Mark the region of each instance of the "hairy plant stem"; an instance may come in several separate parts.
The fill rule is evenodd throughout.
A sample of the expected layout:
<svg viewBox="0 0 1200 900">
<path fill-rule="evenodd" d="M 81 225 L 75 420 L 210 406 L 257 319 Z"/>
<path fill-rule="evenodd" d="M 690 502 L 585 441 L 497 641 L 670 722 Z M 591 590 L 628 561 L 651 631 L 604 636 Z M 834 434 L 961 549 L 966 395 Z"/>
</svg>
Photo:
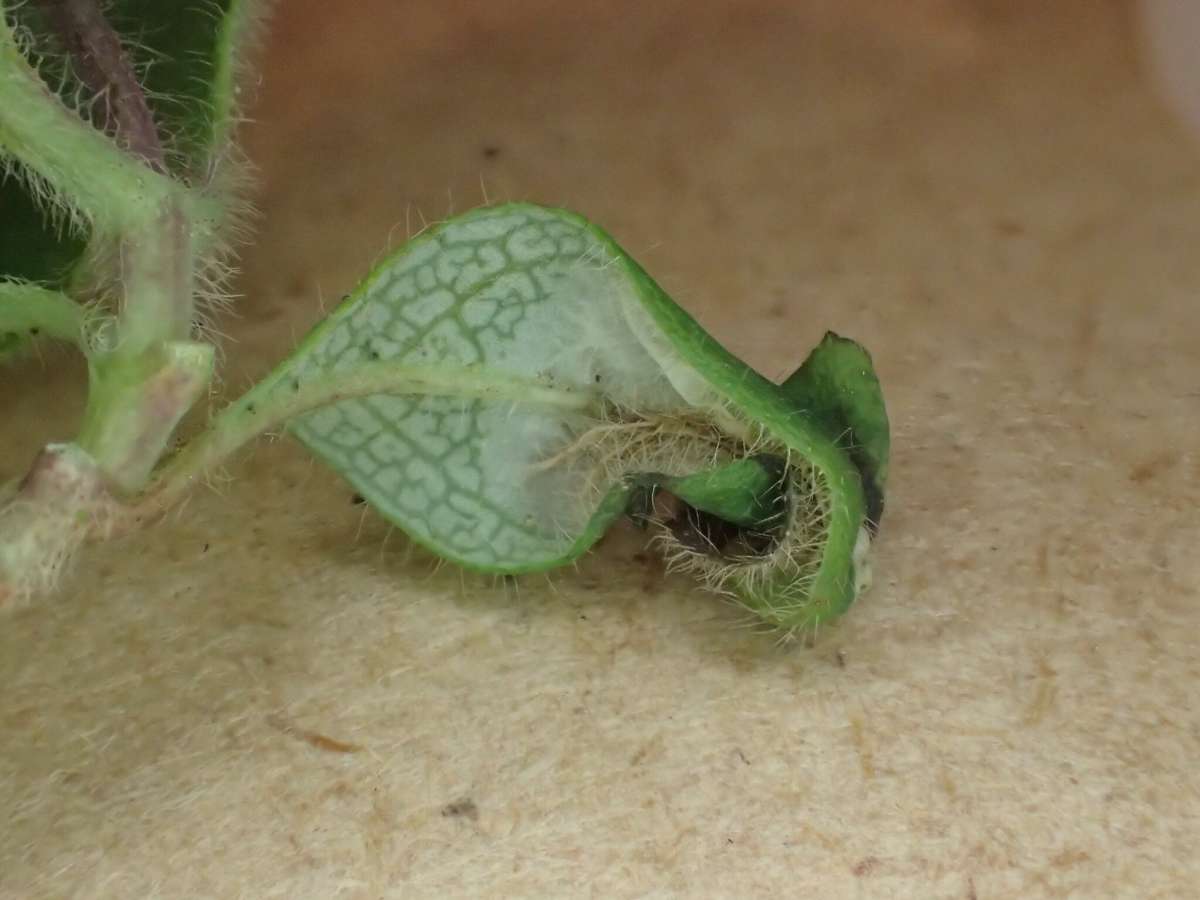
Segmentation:
<svg viewBox="0 0 1200 900">
<path fill-rule="evenodd" d="M 180 421 L 212 381 L 214 347 L 194 340 L 197 294 L 212 290 L 208 280 L 222 272 L 220 227 L 236 225 L 229 194 L 242 183 L 230 134 L 236 121 L 235 49 L 252 35 L 267 3 L 256 0 L 234 0 L 221 17 L 214 64 L 210 142 L 177 179 L 169 174 L 161 135 L 121 40 L 101 11 L 101 0 L 37 0 L 80 81 L 94 97 L 89 123 L 47 87 L 26 55 L 29 45 L 15 34 L 6 0 L 0 0 L 0 176 L 15 171 L 51 218 L 87 235 L 88 247 L 59 293 L 37 285 L 0 280 L 0 355 L 36 333 L 74 341 L 86 352 L 89 366 L 88 401 L 77 442 L 46 447 L 27 476 L 0 489 L 0 601 L 26 598 L 52 585 L 80 539 L 106 533 L 111 523 L 127 518 L 125 499 L 142 496 Z M 236 419 L 221 419 L 218 439 L 203 439 L 194 460 L 201 468 L 258 432 L 238 430 Z M 85 322 L 93 308 L 107 313 Z"/>
<path fill-rule="evenodd" d="M 49 195 L 42 198 L 90 224 L 92 244 L 116 247 L 121 295 L 119 318 L 101 346 L 89 348 L 89 401 L 78 445 L 96 461 L 101 471 L 123 490 L 139 490 L 166 448 L 174 427 L 203 391 L 212 375 L 213 348 L 189 342 L 194 316 L 194 247 L 216 218 L 205 208 L 208 200 L 162 174 L 162 152 L 154 124 L 115 35 L 92 0 L 67 0 L 51 3 L 78 68 L 87 72 L 95 90 L 112 92 L 118 132 L 128 152 L 74 114 L 46 86 L 24 56 L 6 20 L 0 22 L 0 149 L 32 174 L 34 182 Z"/>
<path fill-rule="evenodd" d="M 97 127 L 113 136 L 122 147 L 157 172 L 166 173 L 166 167 L 162 143 L 143 91 L 137 80 L 119 37 L 106 20 L 96 0 L 37 0 L 45 8 L 78 77 L 96 96 L 99 102 L 94 108 Z"/>
<path fill-rule="evenodd" d="M 144 485 L 168 446 L 175 428 L 210 382 L 213 368 L 214 350 L 211 345 L 195 342 L 164 342 L 149 348 L 137 355 L 122 353 L 96 359 L 90 362 L 90 392 L 77 444 L 95 459 L 106 476 L 124 491 L 136 491 Z"/>
<path fill-rule="evenodd" d="M 88 124 L 51 92 L 22 53 L 7 21 L 0 18 L 0 153 L 10 156 L 26 168 L 49 195 L 41 199 L 74 217 L 80 216 L 102 233 L 118 235 L 151 219 L 168 197 L 181 191 L 179 186 L 118 147 L 110 138 Z"/>
</svg>

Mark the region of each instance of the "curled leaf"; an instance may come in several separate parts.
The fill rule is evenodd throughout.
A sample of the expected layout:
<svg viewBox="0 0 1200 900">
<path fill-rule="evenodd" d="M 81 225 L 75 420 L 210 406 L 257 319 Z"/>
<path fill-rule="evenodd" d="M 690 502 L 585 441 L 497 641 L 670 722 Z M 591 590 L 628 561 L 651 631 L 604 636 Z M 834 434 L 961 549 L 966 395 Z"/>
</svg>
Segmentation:
<svg viewBox="0 0 1200 900">
<path fill-rule="evenodd" d="M 254 394 L 268 405 L 323 384 L 333 402 L 293 420 L 290 430 L 389 520 L 438 556 L 482 572 L 517 573 L 550 569 L 578 558 L 624 513 L 648 520 L 667 559 L 785 631 L 809 630 L 841 613 L 867 584 L 868 497 L 883 493 L 888 425 L 868 357 L 851 342 L 830 338 L 785 386 L 774 385 L 731 355 L 675 304 L 607 234 L 573 213 L 513 203 L 467 213 L 428 231 L 386 259 Z M 392 385 L 373 393 L 349 387 L 357 377 L 381 385 L 393 371 Z M 660 501 L 664 492 L 674 497 L 673 512 Z"/>
</svg>

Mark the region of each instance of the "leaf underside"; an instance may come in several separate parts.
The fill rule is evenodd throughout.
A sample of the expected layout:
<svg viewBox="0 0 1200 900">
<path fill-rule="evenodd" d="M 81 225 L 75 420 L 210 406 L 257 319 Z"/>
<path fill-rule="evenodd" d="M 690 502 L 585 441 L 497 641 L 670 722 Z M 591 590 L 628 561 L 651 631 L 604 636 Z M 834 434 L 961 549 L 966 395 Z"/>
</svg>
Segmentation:
<svg viewBox="0 0 1200 900">
<path fill-rule="evenodd" d="M 478 571 L 512 573 L 549 569 L 578 557 L 623 513 L 642 521 L 652 517 L 654 491 L 664 488 L 683 502 L 685 514 L 671 526 L 676 556 L 714 586 L 727 585 L 766 620 L 789 629 L 837 615 L 858 591 L 856 535 L 864 518 L 857 470 L 813 451 L 829 471 L 790 482 L 798 448 L 825 445 L 834 456 L 845 417 L 859 423 L 858 394 L 843 397 L 844 380 L 853 342 L 821 350 L 785 389 L 768 383 L 720 349 L 601 230 L 565 211 L 513 204 L 470 212 L 428 231 L 383 262 L 269 379 L 270 392 L 298 391 L 300 386 L 382 363 L 435 372 L 524 380 L 579 402 L 571 407 L 511 393 L 498 398 L 390 393 L 343 399 L 292 421 L 290 431 L 353 485 L 382 515 L 435 554 Z M 785 552 L 777 539 L 805 480 L 828 495 L 806 519 L 837 530 L 837 552 L 825 552 L 804 534 Z M 886 468 L 886 416 L 882 437 L 864 426 L 874 478 Z M 727 546 L 763 555 L 750 560 L 721 557 Z M 732 422 L 741 438 L 711 437 Z M 809 588 L 820 593 L 812 610 L 804 606 Z M 751 407 L 765 411 L 761 428 L 751 418 Z M 789 391 L 814 408 L 811 413 L 793 403 Z M 784 438 L 763 435 L 777 426 Z"/>
<path fill-rule="evenodd" d="M 416 239 L 380 267 L 346 302 L 318 327 L 280 371 L 277 390 L 379 360 L 450 370 L 480 370 L 527 378 L 572 395 L 648 414 L 675 414 L 690 408 L 637 335 L 631 317 L 639 303 L 609 247 L 584 220 L 568 214 L 525 205 L 491 208 L 461 216 Z M 385 516 L 434 553 L 474 569 L 497 572 L 535 571 L 563 564 L 583 552 L 625 508 L 632 485 L 618 482 L 599 492 L 584 489 L 582 472 L 570 465 L 544 467 L 543 463 L 596 423 L 595 413 L 521 402 L 519 397 L 489 400 L 456 397 L 376 395 L 336 403 L 296 420 L 290 430 Z"/>
</svg>

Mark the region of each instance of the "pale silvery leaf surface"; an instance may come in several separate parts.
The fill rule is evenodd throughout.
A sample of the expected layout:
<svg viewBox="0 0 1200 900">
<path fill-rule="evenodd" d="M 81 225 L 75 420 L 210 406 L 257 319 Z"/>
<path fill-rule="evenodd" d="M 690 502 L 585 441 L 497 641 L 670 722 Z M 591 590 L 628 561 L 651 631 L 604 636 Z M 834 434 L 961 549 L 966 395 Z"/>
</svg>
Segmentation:
<svg viewBox="0 0 1200 900">
<path fill-rule="evenodd" d="M 464 215 L 414 240 L 381 266 L 317 329 L 287 365 L 280 391 L 292 377 L 303 382 L 384 359 L 419 367 L 499 372 L 641 411 L 673 411 L 689 406 L 647 347 L 671 356 L 608 246 L 583 220 L 566 213 L 523 205 L 507 205 Z M 541 469 L 538 464 L 573 439 L 593 419 L 589 412 L 547 406 L 518 397 L 491 400 L 446 396 L 377 395 L 340 401 L 293 422 L 291 432 L 350 481 L 373 506 L 425 546 L 466 566 L 493 571 L 525 571 L 551 566 L 587 548 L 576 545 L 597 508 L 596 497 L 580 491 L 579 473 L 569 466 Z M 682 363 L 672 356 L 667 363 L 679 370 Z"/>
</svg>

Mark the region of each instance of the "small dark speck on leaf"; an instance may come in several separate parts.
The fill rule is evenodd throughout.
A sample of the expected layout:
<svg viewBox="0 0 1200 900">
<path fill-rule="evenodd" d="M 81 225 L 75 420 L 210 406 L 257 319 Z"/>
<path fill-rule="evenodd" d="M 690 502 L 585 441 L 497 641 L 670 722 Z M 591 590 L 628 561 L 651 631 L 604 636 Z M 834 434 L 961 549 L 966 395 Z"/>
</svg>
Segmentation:
<svg viewBox="0 0 1200 900">
<path fill-rule="evenodd" d="M 470 798 L 461 798 L 450 803 L 442 808 L 441 813 L 444 817 L 465 818 L 474 821 L 478 821 L 478 808 L 475 802 Z"/>
<path fill-rule="evenodd" d="M 588 621 L 588 617 L 584 614 L 581 613 L 578 618 L 583 621 Z"/>
<path fill-rule="evenodd" d="M 207 553 L 210 547 L 210 543 L 205 543 L 202 548 L 202 553 Z"/>
<path fill-rule="evenodd" d="M 37 327 L 33 327 L 29 329 L 29 334 L 35 337 L 40 334 L 40 329 Z"/>
<path fill-rule="evenodd" d="M 735 748 L 735 752 L 743 763 L 748 766 L 751 765 L 750 761 L 741 748 Z"/>
<path fill-rule="evenodd" d="M 500 155 L 501 151 L 499 147 L 495 145 L 485 145 L 482 149 L 482 155 L 487 159 L 495 159 Z"/>
<path fill-rule="evenodd" d="M 366 503 L 366 499 L 360 494 L 357 493 L 352 496 L 351 501 L 353 505 L 362 505 Z"/>
</svg>

